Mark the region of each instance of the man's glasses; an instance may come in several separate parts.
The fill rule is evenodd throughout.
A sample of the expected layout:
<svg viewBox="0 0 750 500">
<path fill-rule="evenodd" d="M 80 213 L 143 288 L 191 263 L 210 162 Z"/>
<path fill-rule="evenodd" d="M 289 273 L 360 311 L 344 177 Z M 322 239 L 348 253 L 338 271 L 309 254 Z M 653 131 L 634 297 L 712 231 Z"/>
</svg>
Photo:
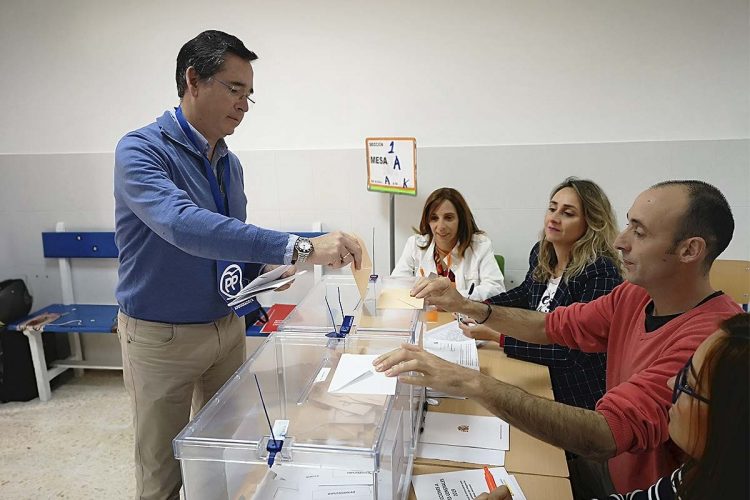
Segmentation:
<svg viewBox="0 0 750 500">
<path fill-rule="evenodd" d="M 212 76 L 211 79 L 221 84 L 227 88 L 232 96 L 239 100 L 244 98 L 251 104 L 255 104 L 255 101 L 250 97 L 250 93 L 246 94 L 242 93 L 240 89 L 233 85 L 227 83 Z"/>
<path fill-rule="evenodd" d="M 688 371 L 692 371 L 694 376 L 696 376 L 692 363 L 692 355 L 684 366 L 677 374 L 674 384 L 672 398 L 672 404 L 675 404 L 679 397 L 680 393 L 684 393 L 704 403 L 709 404 L 710 400 L 698 394 L 696 390 L 689 385 L 687 381 L 688 377 Z"/>
</svg>

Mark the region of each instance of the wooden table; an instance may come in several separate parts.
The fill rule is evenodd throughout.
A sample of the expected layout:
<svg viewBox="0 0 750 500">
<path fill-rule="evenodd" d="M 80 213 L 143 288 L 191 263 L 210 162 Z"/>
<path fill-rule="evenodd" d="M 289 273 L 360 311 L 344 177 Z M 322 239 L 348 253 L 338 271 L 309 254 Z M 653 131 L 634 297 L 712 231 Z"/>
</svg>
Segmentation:
<svg viewBox="0 0 750 500">
<path fill-rule="evenodd" d="M 511 426 L 510 433 L 510 447 L 505 456 L 505 469 L 516 476 L 528 500 L 544 499 L 557 500 L 572 499 L 565 455 L 563 450 L 539 440 Z M 479 349 L 480 371 L 538 396 L 553 399 L 552 389 L 548 371 L 546 367 L 507 357 L 496 343 L 488 343 Z M 492 415 L 489 411 L 474 401 L 443 398 L 438 406 L 430 406 L 428 411 L 432 411 L 476 415 Z M 415 457 L 414 475 L 467 468 L 476 468 L 482 465 L 419 458 Z M 452 320 L 451 315 L 440 312 L 437 323 L 428 323 L 429 329 Z"/>
</svg>

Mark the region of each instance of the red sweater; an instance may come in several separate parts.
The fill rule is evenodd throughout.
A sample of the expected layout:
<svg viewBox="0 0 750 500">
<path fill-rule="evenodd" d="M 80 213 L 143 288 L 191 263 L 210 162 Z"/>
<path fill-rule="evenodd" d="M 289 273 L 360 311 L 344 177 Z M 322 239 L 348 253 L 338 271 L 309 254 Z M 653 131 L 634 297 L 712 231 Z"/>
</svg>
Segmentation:
<svg viewBox="0 0 750 500">
<path fill-rule="evenodd" d="M 720 295 L 684 313 L 653 332 L 645 332 L 645 308 L 651 299 L 644 289 L 625 281 L 609 294 L 588 303 L 577 303 L 567 307 L 559 307 L 546 316 L 546 331 L 552 342 L 587 352 L 607 352 L 606 386 L 607 391 L 595 409 L 604 416 L 613 434 L 617 448 L 615 457 L 609 460 L 609 471 L 617 491 L 623 493 L 638 489 L 645 489 L 679 466 L 679 450 L 668 437 L 668 411 L 671 405 L 671 390 L 666 386 L 667 380 L 681 369 L 703 340 L 716 330 L 720 321 L 741 311 L 738 305 L 725 295 Z"/>
</svg>

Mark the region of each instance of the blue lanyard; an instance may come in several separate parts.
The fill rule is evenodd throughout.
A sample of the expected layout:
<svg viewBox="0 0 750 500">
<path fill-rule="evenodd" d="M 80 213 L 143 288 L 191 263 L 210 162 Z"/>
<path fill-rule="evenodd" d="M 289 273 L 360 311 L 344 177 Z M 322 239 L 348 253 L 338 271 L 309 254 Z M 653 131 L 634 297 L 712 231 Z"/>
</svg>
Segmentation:
<svg viewBox="0 0 750 500">
<path fill-rule="evenodd" d="M 201 154 L 204 164 L 205 174 L 209 182 L 212 194 L 217 208 L 222 215 L 229 216 L 229 209 L 228 204 L 229 196 L 230 176 L 228 160 L 228 154 L 220 159 L 220 163 L 224 162 L 222 166 L 223 172 L 223 185 L 226 193 L 226 203 L 219 186 L 218 180 L 210 163 L 207 157 Z M 187 137 L 197 150 L 200 150 L 192 130 L 185 118 L 180 107 L 175 109 L 175 115 L 180 126 Z"/>
</svg>

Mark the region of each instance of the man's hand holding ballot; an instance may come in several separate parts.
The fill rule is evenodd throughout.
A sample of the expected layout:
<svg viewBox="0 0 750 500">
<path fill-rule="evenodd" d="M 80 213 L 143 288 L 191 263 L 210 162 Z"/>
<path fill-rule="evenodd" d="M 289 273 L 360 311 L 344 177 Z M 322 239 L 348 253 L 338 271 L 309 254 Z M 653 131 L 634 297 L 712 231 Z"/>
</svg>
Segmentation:
<svg viewBox="0 0 750 500">
<path fill-rule="evenodd" d="M 508 307 L 495 306 L 482 302 L 473 301 L 459 294 L 447 278 L 440 277 L 436 278 L 427 277 L 418 279 L 411 291 L 411 295 L 417 298 L 424 298 L 427 305 L 434 305 L 446 311 L 458 313 L 472 318 L 477 325 L 484 325 L 495 331 L 506 331 L 513 332 L 514 336 L 528 342 L 547 344 L 551 342 L 545 331 L 545 314 L 540 312 Z"/>
</svg>

